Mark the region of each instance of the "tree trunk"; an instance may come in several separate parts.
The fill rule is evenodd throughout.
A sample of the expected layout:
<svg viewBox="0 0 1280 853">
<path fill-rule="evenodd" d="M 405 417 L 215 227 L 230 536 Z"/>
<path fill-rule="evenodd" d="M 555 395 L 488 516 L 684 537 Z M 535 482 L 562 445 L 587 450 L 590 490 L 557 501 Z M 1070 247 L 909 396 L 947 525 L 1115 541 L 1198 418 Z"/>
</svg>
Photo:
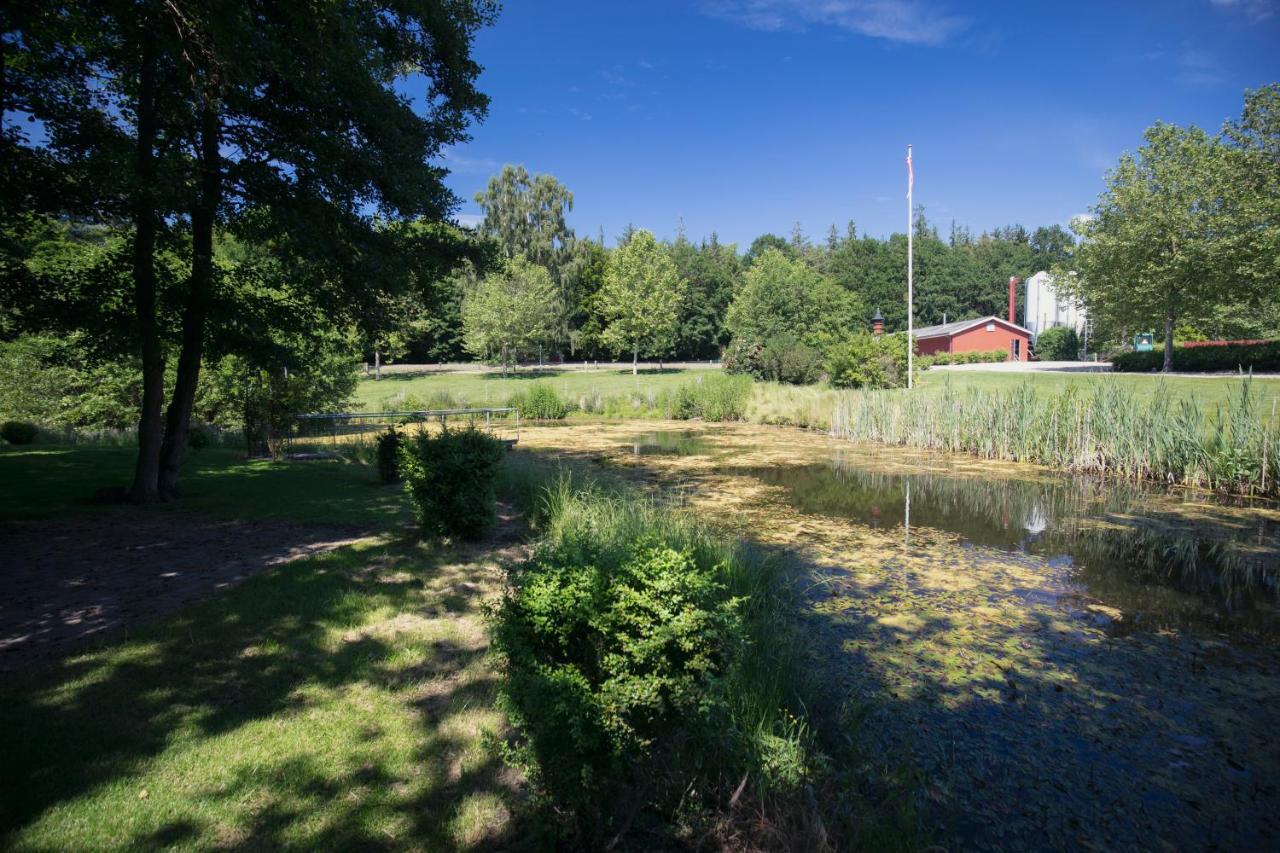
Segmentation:
<svg viewBox="0 0 1280 853">
<path fill-rule="evenodd" d="M 220 122 L 215 91 L 206 91 L 200 117 L 200 189 L 192 211 L 193 257 L 187 304 L 184 311 L 181 348 L 175 385 L 167 416 L 162 450 L 159 487 L 162 498 L 168 500 L 177 497 L 177 482 L 186 451 L 192 411 L 199 378 L 206 323 L 211 300 L 213 269 L 213 228 L 221 197 Z"/>
<path fill-rule="evenodd" d="M 1171 373 L 1173 369 L 1173 333 L 1175 320 L 1174 311 L 1170 310 L 1166 313 L 1164 333 L 1165 334 L 1164 347 L 1164 355 L 1162 372 Z"/>
<path fill-rule="evenodd" d="M 638 375 L 638 347 L 633 349 L 633 376 Z"/>
<path fill-rule="evenodd" d="M 374 371 L 375 381 L 380 381 L 381 377 L 381 364 L 380 351 L 375 350 L 375 362 Z"/>
<path fill-rule="evenodd" d="M 138 428 L 138 454 L 129 498 L 139 504 L 159 500 L 159 477 L 162 437 L 162 415 L 164 399 L 164 360 L 156 312 L 156 280 L 154 259 L 157 225 L 154 192 L 156 177 L 154 146 L 157 129 L 157 91 L 154 36 L 147 27 L 143 38 L 137 110 L 137 140 L 135 158 L 135 176 L 137 188 L 134 216 L 133 266 L 135 315 L 138 326 L 143 383 L 143 390 Z"/>
</svg>

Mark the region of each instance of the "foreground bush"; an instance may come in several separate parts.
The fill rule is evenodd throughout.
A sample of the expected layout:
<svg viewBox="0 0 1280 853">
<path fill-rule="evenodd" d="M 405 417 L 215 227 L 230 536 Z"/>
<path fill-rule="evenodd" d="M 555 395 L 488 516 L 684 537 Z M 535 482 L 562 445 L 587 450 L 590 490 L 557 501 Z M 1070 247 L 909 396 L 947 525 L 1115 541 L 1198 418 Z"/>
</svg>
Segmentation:
<svg viewBox="0 0 1280 853">
<path fill-rule="evenodd" d="M 1173 370 L 1183 372 L 1250 371 L 1280 371 L 1280 340 L 1260 343 L 1186 346 L 1175 345 L 1173 349 Z M 1163 350 L 1160 345 L 1154 350 L 1143 352 L 1125 352 L 1112 357 L 1111 362 L 1113 371 L 1130 372 L 1160 371 L 1163 366 Z"/>
<path fill-rule="evenodd" d="M 808 776 L 811 762 L 807 731 L 796 715 L 798 658 L 789 628 L 779 615 L 786 600 L 771 565 L 745 553 L 676 512 L 595 489 L 576 490 L 564 479 L 544 493 L 539 516 L 546 535 L 531 561 L 510 571 L 510 589 L 494 613 L 494 644 L 505 664 L 499 699 L 517 734 L 504 753 L 528 775 L 536 793 L 564 817 L 573 846 L 595 848 L 626 834 L 640 812 L 658 812 L 664 824 L 677 820 L 680 810 L 725 803 L 746 772 L 756 792 L 796 793 Z"/>
<path fill-rule="evenodd" d="M 404 443 L 400 459 L 400 470 L 424 535 L 454 535 L 469 539 L 479 538 L 492 524 L 495 517 L 495 480 L 498 468 L 505 454 L 505 445 L 500 441 L 476 429 L 446 430 L 433 435 L 423 430 Z"/>
<path fill-rule="evenodd" d="M 876 336 L 869 334 L 856 334 L 829 344 L 826 348 L 826 366 L 831 386 L 839 388 L 893 388 L 906 386 L 908 372 L 905 336 L 898 334 Z"/>
<path fill-rule="evenodd" d="M 0 436 L 5 442 L 16 445 L 26 445 L 34 442 L 38 432 L 36 425 L 28 422 L 11 420 L 0 424 Z"/>
<path fill-rule="evenodd" d="M 571 405 L 558 394 L 551 385 L 544 382 L 535 382 L 526 390 L 512 395 L 507 402 L 507 406 L 519 409 L 522 417 L 535 420 L 556 420 L 565 418 L 571 410 Z"/>
</svg>

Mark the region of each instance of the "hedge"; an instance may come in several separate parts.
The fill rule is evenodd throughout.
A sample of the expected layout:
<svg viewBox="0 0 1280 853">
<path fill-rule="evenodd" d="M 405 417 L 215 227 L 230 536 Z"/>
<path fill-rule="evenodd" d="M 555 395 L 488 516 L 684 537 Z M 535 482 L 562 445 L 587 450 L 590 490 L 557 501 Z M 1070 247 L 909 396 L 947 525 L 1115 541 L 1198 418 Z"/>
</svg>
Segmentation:
<svg viewBox="0 0 1280 853">
<path fill-rule="evenodd" d="M 1194 346 L 1175 345 L 1173 349 L 1173 370 L 1181 372 L 1206 372 L 1247 370 L 1260 371 L 1280 371 L 1280 341 L 1271 341 L 1263 343 L 1243 344 L 1227 344 L 1219 346 Z M 1162 346 L 1150 351 L 1121 353 L 1112 358 L 1112 370 L 1120 372 L 1143 372 L 1162 370 L 1164 355 Z"/>
</svg>

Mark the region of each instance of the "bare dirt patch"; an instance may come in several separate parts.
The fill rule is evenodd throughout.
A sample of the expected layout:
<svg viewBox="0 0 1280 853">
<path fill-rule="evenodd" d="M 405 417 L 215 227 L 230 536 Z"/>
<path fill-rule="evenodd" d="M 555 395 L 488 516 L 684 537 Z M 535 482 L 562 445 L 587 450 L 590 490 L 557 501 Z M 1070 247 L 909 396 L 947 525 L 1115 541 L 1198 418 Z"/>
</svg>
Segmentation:
<svg viewBox="0 0 1280 853">
<path fill-rule="evenodd" d="M 13 671 L 62 656 L 83 643 L 173 611 L 187 603 L 235 585 L 257 571 L 353 543 L 363 537 L 359 530 L 271 521 L 224 520 L 175 515 L 123 516 L 113 514 L 51 521 L 26 522 L 0 525 L 0 672 Z"/>
</svg>

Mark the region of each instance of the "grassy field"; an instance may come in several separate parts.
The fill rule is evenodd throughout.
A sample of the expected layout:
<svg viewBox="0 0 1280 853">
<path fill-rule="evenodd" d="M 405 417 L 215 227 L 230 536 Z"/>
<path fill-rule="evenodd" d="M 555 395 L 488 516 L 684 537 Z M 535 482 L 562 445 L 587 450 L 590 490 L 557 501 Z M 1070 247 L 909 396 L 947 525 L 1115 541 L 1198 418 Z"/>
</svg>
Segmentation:
<svg viewBox="0 0 1280 853">
<path fill-rule="evenodd" d="M 633 377 L 629 371 L 530 372 L 507 378 L 487 373 L 408 374 L 388 376 L 380 381 L 361 379 L 355 398 L 366 412 L 412 404 L 491 406 L 505 405 L 510 397 L 541 379 L 571 402 L 588 395 L 652 397 L 697 378 L 719 372 L 707 370 L 676 370 L 643 372 Z M 933 370 L 919 375 L 919 388 L 923 393 L 938 394 L 948 385 L 957 392 L 973 389 L 1000 391 L 1028 382 L 1040 396 L 1054 396 L 1073 386 L 1086 391 L 1101 382 L 1112 382 L 1145 398 L 1165 393 L 1176 399 L 1190 398 L 1209 417 L 1239 390 L 1240 381 L 1232 376 L 1162 378 L 1156 375 L 1031 372 L 1025 373 Z M 764 422 L 803 422 L 813 425 L 829 419 L 838 392 L 824 386 L 797 387 L 758 383 L 748 419 Z M 1270 415 L 1273 405 L 1280 413 L 1280 378 L 1253 379 L 1254 398 L 1260 418 Z M 802 417 L 788 417 L 788 410 Z"/>
<path fill-rule="evenodd" d="M 603 397 L 655 393 L 672 388 L 695 377 L 720 371 L 702 370 L 643 370 L 636 377 L 628 370 L 601 370 L 547 371 L 528 370 L 506 377 L 493 373 L 396 374 L 384 376 L 383 380 L 361 379 L 354 398 L 364 411 L 377 411 L 390 408 L 403 408 L 406 400 L 428 403 L 434 400 L 476 407 L 504 406 L 512 395 L 525 390 L 535 381 L 542 380 L 568 399 L 597 394 Z"/>
<path fill-rule="evenodd" d="M 244 461 L 242 452 L 209 448 L 192 453 L 181 482 L 182 501 L 153 508 L 155 512 L 186 512 L 228 518 L 272 519 L 312 523 L 332 523 L 382 530 L 409 519 L 400 490 L 384 488 L 371 466 L 332 461 L 298 462 Z M 130 447 L 56 446 L 0 447 L 0 521 L 84 512 L 116 512 L 127 516 L 137 510 L 116 505 L 91 503 L 97 489 L 128 486 L 137 452 Z"/>
<path fill-rule="evenodd" d="M 12 850 L 178 848 L 463 849 L 494 844 L 512 830 L 521 799 L 518 780 L 489 747 L 486 733 L 501 735 L 502 717 L 494 708 L 494 673 L 481 608 L 500 584 L 494 546 L 424 546 L 403 538 L 403 491 L 378 484 L 369 466 L 328 462 L 244 463 L 231 453 L 201 452 L 184 480 L 188 496 L 173 509 L 95 508 L 81 503 L 97 487 L 126 481 L 132 454 L 123 448 L 52 448 L 0 452 L 0 517 L 48 527 L 50 536 L 81 512 L 110 512 L 122 528 L 153 511 L 364 526 L 373 534 L 355 545 L 265 570 L 237 586 L 166 618 L 142 622 L 57 662 L 2 676 L 0 695 L 0 848 Z"/>
</svg>

